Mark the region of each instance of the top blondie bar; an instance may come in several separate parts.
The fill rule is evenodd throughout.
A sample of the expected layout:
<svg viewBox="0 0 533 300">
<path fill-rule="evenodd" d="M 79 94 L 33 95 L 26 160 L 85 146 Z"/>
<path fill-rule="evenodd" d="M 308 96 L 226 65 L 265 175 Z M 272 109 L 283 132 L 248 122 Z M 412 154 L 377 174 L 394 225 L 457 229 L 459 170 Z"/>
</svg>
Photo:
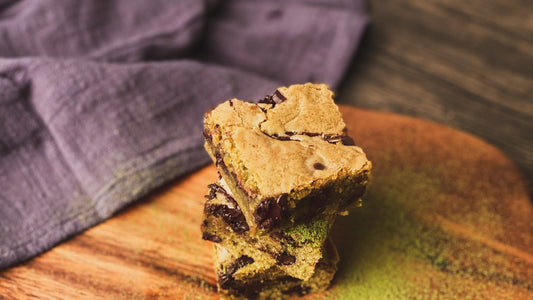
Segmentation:
<svg viewBox="0 0 533 300">
<path fill-rule="evenodd" d="M 206 114 L 204 120 L 205 148 L 215 162 L 220 174 L 228 185 L 242 211 L 251 230 L 261 229 L 267 231 L 277 227 L 291 226 L 295 223 L 307 221 L 320 214 L 331 215 L 342 213 L 359 200 L 364 192 L 370 174 L 371 164 L 363 151 L 346 133 L 346 126 L 333 99 L 333 93 L 326 84 L 306 84 L 278 88 L 272 96 L 268 96 L 256 103 L 247 102 L 236 99 L 228 100 Z"/>
</svg>

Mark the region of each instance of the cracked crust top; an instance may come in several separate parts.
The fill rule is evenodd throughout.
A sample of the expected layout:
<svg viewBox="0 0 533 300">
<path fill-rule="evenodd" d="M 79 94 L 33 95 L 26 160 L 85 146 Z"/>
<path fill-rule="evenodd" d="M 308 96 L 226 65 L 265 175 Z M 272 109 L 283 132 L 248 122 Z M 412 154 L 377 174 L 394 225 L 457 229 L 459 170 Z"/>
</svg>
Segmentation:
<svg viewBox="0 0 533 300">
<path fill-rule="evenodd" d="M 266 120 L 260 124 L 260 129 L 268 135 L 281 137 L 302 134 L 323 134 L 327 136 L 340 136 L 344 135 L 345 124 L 339 111 L 333 100 L 333 93 L 325 84 L 307 84 L 303 85 L 293 85 L 289 87 L 282 87 L 278 89 L 274 95 L 279 94 L 287 99 L 277 105 L 274 105 L 266 111 Z"/>
<path fill-rule="evenodd" d="M 224 164 L 232 171 L 248 194 L 260 199 L 294 191 L 314 185 L 319 185 L 343 176 L 354 174 L 370 169 L 371 165 L 361 148 L 354 146 L 352 141 L 345 135 L 345 124 L 339 111 L 332 98 L 333 94 L 325 84 L 309 84 L 279 88 L 274 95 L 267 97 L 256 104 L 234 99 L 224 102 L 205 116 L 206 137 L 207 141 L 206 148 L 215 161 L 216 155 L 211 147 L 215 144 L 219 152 L 224 152 Z"/>
</svg>

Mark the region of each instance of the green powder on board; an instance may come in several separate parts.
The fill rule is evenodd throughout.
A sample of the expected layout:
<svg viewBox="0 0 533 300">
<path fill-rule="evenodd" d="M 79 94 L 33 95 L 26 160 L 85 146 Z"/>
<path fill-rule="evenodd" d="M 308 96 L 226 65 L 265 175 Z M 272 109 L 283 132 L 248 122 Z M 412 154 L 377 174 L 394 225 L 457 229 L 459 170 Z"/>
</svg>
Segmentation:
<svg viewBox="0 0 533 300">
<path fill-rule="evenodd" d="M 349 217 L 337 219 L 338 226 L 333 228 L 332 233 L 340 253 L 341 263 L 333 286 L 327 296 L 332 299 L 454 299 L 458 297 L 462 299 L 487 299 L 514 298 L 523 291 L 525 295 L 531 295 L 533 288 L 533 271 L 527 271 L 527 266 L 520 267 L 524 262 L 499 252 L 481 243 L 457 236 L 441 228 L 436 222 L 441 213 L 447 213 L 440 207 L 445 207 L 450 199 L 442 196 L 443 183 L 440 178 L 427 175 L 436 171 L 405 167 L 390 170 L 384 175 L 377 173 L 365 197 L 364 206 L 352 212 Z M 486 204 L 499 199 L 492 199 L 481 192 L 471 191 L 469 196 L 479 197 L 481 203 L 473 214 L 483 220 L 473 220 L 496 228 L 501 219 L 496 212 L 486 209 Z M 467 222 L 472 216 L 465 214 L 461 218 Z M 513 295 L 508 294 L 511 289 Z"/>
</svg>

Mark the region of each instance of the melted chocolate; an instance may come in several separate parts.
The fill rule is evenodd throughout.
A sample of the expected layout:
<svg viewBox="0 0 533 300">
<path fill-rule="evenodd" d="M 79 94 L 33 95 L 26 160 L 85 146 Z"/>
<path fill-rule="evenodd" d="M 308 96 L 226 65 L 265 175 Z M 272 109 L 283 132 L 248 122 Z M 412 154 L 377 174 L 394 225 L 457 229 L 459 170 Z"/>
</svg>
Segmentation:
<svg viewBox="0 0 533 300">
<path fill-rule="evenodd" d="M 231 208 L 225 205 L 215 204 L 206 204 L 204 209 L 206 213 L 216 216 L 221 217 L 224 221 L 224 222 L 228 224 L 234 232 L 241 234 L 249 230 L 249 227 L 245 219 L 244 215 L 240 209 L 241 208 Z"/>
<path fill-rule="evenodd" d="M 273 135 L 267 135 L 275 139 L 285 141 L 291 140 L 291 138 L 287 136 L 280 136 L 276 134 L 271 134 Z"/>
<path fill-rule="evenodd" d="M 233 204 L 234 207 L 232 208 L 226 205 L 218 204 L 212 204 L 207 202 L 204 207 L 204 213 L 220 217 L 232 228 L 232 230 L 240 234 L 241 234 L 249 230 L 249 227 L 242 211 L 234 199 L 224 188 L 217 184 L 209 184 L 210 191 L 206 198 L 210 200 L 214 199 L 217 195 L 217 193 L 223 194 L 226 199 Z"/>
<path fill-rule="evenodd" d="M 298 135 L 305 135 L 311 137 L 319 136 L 322 134 L 318 133 L 303 132 L 299 132 L 289 131 L 284 133 L 289 136 Z"/>
<path fill-rule="evenodd" d="M 291 265 L 295 263 L 296 259 L 296 257 L 286 252 L 280 253 L 276 252 L 265 247 L 260 247 L 257 249 L 268 254 L 273 258 L 276 259 L 278 265 Z"/>
<path fill-rule="evenodd" d="M 268 95 L 264 98 L 258 101 L 258 103 L 260 103 L 271 104 L 273 108 L 277 104 L 279 104 L 286 100 L 287 100 L 287 98 L 277 90 L 276 90 L 273 95 Z"/>
<path fill-rule="evenodd" d="M 296 257 L 285 252 L 284 253 L 278 254 L 277 254 L 275 258 L 277 260 L 277 264 L 282 265 L 291 265 L 295 263 L 296 259 Z"/>
<path fill-rule="evenodd" d="M 208 186 L 210 189 L 209 195 L 205 196 L 210 200 L 215 198 L 217 193 L 219 193 L 223 194 L 227 201 L 231 202 L 233 206 L 240 210 L 236 201 L 223 187 L 217 184 L 209 184 Z"/>
<path fill-rule="evenodd" d="M 237 187 L 244 191 L 248 191 L 247 190 L 242 183 L 238 180 L 238 176 L 233 172 L 230 172 L 223 160 L 220 153 L 221 152 L 215 151 L 215 157 L 216 159 L 215 164 L 217 168 L 229 176 L 230 176 L 235 180 Z"/>
<path fill-rule="evenodd" d="M 219 243 L 223 240 L 218 236 L 207 232 L 203 232 L 202 237 L 202 239 L 210 241 L 215 243 Z"/>
<path fill-rule="evenodd" d="M 317 170 L 323 170 L 327 167 L 321 163 L 317 162 L 318 163 L 313 164 L 313 168 Z"/>
<path fill-rule="evenodd" d="M 230 173 L 225 163 L 224 162 L 222 157 L 219 151 L 213 151 L 215 154 L 216 161 L 215 162 L 216 167 L 224 172 L 224 173 L 229 174 L 231 174 Z"/>
<path fill-rule="evenodd" d="M 279 90 L 277 90 L 274 92 L 274 96 L 278 98 L 280 101 L 280 103 L 288 99 L 282 94 L 281 93 Z"/>
<path fill-rule="evenodd" d="M 289 235 L 286 234 L 282 231 L 273 231 L 270 233 L 270 237 L 284 245 L 287 244 L 291 245 L 293 247 L 301 247 L 301 245 Z"/>
<path fill-rule="evenodd" d="M 312 137 L 320 136 L 326 141 L 333 144 L 336 144 L 340 142 L 344 145 L 349 146 L 354 146 L 355 144 L 354 140 L 350 137 L 346 135 L 331 135 L 319 133 L 305 132 L 296 132 L 290 131 L 284 133 L 288 136 L 301 135 Z M 276 138 L 280 139 L 283 137 L 273 137 Z"/>
<path fill-rule="evenodd" d="M 229 265 L 225 273 L 220 273 L 219 276 L 218 280 L 221 288 L 226 289 L 230 288 L 234 283 L 234 281 L 233 274 L 239 269 L 254 262 L 254 259 L 248 256 L 244 255 L 235 260 L 234 262 Z"/>
<path fill-rule="evenodd" d="M 212 140 L 212 137 L 209 133 L 207 129 L 204 129 L 203 131 L 203 135 L 206 141 L 210 142 L 211 144 Z"/>
<path fill-rule="evenodd" d="M 280 195 L 275 199 L 273 197 L 265 199 L 258 205 L 253 214 L 258 228 L 268 230 L 272 229 L 279 226 L 284 212 L 287 208 L 288 194 L 285 193 Z"/>
</svg>

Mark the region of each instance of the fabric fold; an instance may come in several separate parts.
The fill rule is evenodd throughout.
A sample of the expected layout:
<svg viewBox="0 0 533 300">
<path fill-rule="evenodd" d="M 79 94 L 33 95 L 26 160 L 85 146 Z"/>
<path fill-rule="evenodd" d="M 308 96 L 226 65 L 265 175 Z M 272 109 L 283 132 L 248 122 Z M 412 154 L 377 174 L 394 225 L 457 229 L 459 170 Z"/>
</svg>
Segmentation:
<svg viewBox="0 0 533 300">
<path fill-rule="evenodd" d="M 321 81 L 336 86 L 355 50 L 366 21 L 365 12 L 346 1 L 199 1 L 195 0 L 155 1 L 128 0 L 75 2 L 59 0 L 25 1 L 0 1 L 0 180 L 0 270 L 44 252 L 65 239 L 107 219 L 119 210 L 163 184 L 207 164 L 210 160 L 203 149 L 202 120 L 204 112 L 230 98 L 257 100 L 273 92 L 276 87 L 302 81 Z"/>
</svg>

